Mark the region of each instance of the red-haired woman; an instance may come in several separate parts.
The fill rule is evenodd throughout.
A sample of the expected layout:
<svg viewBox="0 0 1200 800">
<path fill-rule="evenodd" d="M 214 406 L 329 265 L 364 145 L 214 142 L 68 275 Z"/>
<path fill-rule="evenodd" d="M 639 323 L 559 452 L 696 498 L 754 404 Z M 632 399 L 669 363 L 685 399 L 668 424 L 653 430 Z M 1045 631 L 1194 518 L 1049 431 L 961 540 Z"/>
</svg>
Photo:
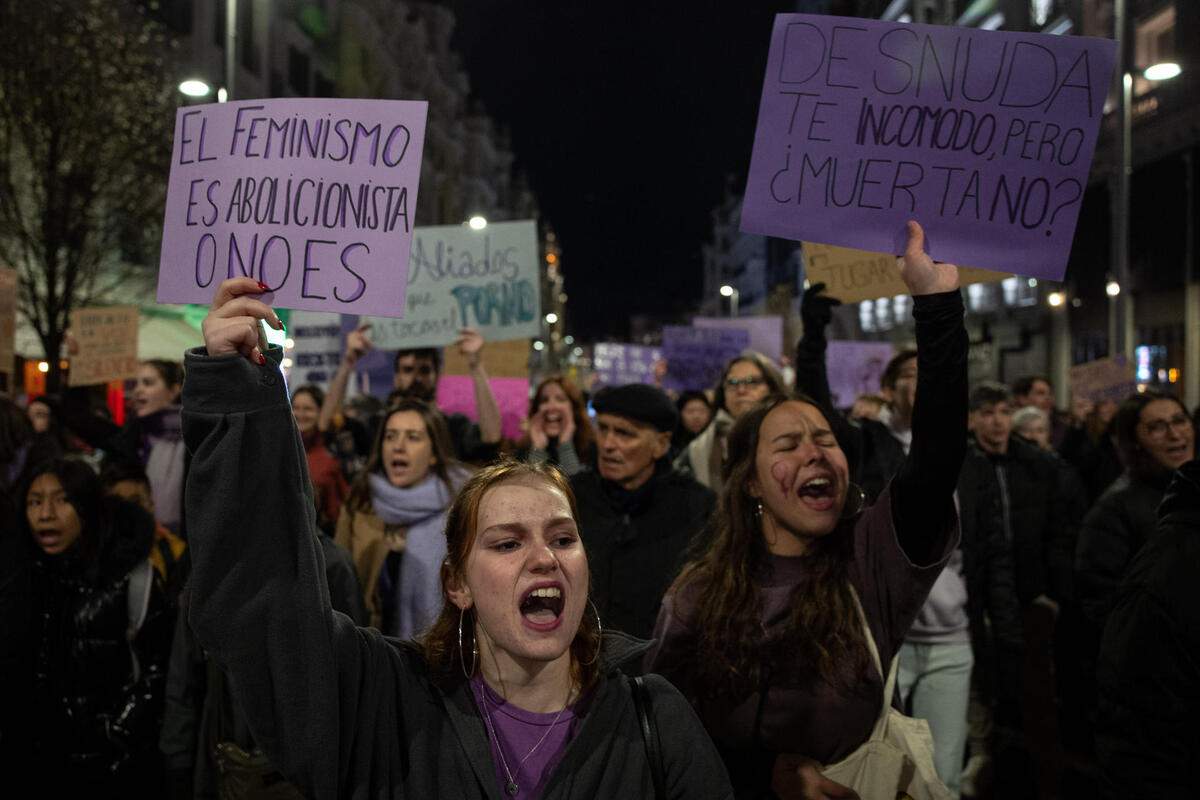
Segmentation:
<svg viewBox="0 0 1200 800">
<path fill-rule="evenodd" d="M 193 566 L 190 622 L 197 639 L 230 677 L 258 743 L 273 763 L 308 796 L 394 798 L 577 798 L 654 796 L 657 774 L 665 798 L 727 798 L 732 795 L 721 762 L 690 706 L 667 682 L 651 676 L 638 694 L 620 669 L 643 658 L 644 644 L 602 630 L 588 603 L 589 573 L 571 488 L 561 473 L 547 466 L 513 462 L 484 468 L 462 486 L 447 515 L 443 610 L 421 645 L 389 639 L 332 611 L 322 577 L 304 462 L 281 378 L 274 363 L 260 364 L 254 325 L 260 317 L 278 325 L 274 312 L 259 300 L 256 281 L 239 278 L 222 282 L 204 326 L 207 349 L 189 352 L 184 404 L 185 436 L 195 455 L 188 489 Z M 275 453 L 269 480 L 246 453 Z M 653 730 L 644 739 L 637 697 Z"/>
</svg>

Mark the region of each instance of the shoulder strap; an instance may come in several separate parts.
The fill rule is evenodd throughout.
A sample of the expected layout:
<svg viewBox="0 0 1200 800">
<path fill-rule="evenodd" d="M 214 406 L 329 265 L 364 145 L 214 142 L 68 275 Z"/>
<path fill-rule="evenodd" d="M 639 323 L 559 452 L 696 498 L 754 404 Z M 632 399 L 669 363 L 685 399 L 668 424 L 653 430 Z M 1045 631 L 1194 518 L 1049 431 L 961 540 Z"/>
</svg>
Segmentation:
<svg viewBox="0 0 1200 800">
<path fill-rule="evenodd" d="M 126 637 L 131 656 L 134 682 L 140 680 L 141 673 L 139 660 L 133 643 L 147 616 L 152 584 L 153 566 L 148 558 L 142 560 L 130 571 L 127 589 L 127 608 L 128 622 Z"/>
<path fill-rule="evenodd" d="M 882 737 L 891 706 L 895 691 L 898 667 L 898 659 L 894 654 L 887 673 L 883 672 L 881 658 L 867 618 L 857 593 L 851 583 L 849 587 L 868 648 L 877 669 L 884 683 L 882 705 L 881 710 L 870 739 L 876 739 Z"/>
<path fill-rule="evenodd" d="M 662 756 L 659 745 L 659 741 L 653 715 L 650 711 L 651 700 L 644 679 L 640 676 L 631 676 L 628 678 L 643 737 L 648 762 L 651 771 L 656 800 L 665 800 L 666 796 Z"/>
</svg>

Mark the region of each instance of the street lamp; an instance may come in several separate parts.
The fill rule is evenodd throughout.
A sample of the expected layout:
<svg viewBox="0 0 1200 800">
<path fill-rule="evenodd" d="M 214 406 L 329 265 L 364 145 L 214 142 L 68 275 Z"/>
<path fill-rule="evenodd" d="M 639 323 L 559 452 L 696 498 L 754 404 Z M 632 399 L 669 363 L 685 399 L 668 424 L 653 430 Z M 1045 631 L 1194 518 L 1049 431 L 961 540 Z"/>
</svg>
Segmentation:
<svg viewBox="0 0 1200 800">
<path fill-rule="evenodd" d="M 554 312 L 549 312 L 544 316 L 545 322 L 549 325 L 555 325 L 558 321 L 558 315 Z"/>
<path fill-rule="evenodd" d="M 1065 300 L 1063 293 L 1059 292 L 1053 292 L 1048 295 L 1047 301 L 1051 307 L 1060 307 L 1064 304 Z"/>
<path fill-rule="evenodd" d="M 473 215 L 468 221 L 469 227 L 473 230 L 482 230 L 487 227 L 487 222 L 486 218 L 480 215 Z"/>
<path fill-rule="evenodd" d="M 734 317 L 738 316 L 738 307 L 739 293 L 737 289 L 729 284 L 721 285 L 719 290 L 721 295 L 730 298 L 730 316 Z"/>
<path fill-rule="evenodd" d="M 1178 76 L 1182 71 L 1179 64 L 1172 62 L 1164 62 L 1147 67 L 1143 72 L 1143 77 L 1148 80 L 1153 81 L 1157 81 L 1168 80 Z"/>
<path fill-rule="evenodd" d="M 200 97 L 207 96 L 211 91 L 209 84 L 202 80 L 198 79 L 188 79 L 183 81 L 179 84 L 178 88 L 181 93 L 190 97 Z"/>
</svg>

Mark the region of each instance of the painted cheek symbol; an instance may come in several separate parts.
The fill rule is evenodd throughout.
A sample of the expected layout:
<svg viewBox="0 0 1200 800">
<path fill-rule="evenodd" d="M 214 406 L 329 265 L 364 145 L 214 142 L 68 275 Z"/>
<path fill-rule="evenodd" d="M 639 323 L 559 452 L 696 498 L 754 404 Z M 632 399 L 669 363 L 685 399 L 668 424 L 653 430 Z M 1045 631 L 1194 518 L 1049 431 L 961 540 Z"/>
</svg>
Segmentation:
<svg viewBox="0 0 1200 800">
<path fill-rule="evenodd" d="M 776 480 L 779 485 L 780 492 L 784 495 L 788 493 L 794 479 L 795 471 L 787 462 L 779 461 L 771 465 L 770 471 L 772 478 Z"/>
</svg>

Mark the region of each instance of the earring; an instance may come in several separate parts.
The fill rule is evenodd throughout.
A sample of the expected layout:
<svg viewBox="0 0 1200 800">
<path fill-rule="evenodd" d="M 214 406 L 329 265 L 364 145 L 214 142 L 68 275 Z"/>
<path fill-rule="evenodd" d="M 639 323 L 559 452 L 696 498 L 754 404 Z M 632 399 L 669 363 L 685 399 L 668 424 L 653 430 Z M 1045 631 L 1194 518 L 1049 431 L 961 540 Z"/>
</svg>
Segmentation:
<svg viewBox="0 0 1200 800">
<path fill-rule="evenodd" d="M 463 618 L 465 613 L 465 609 L 460 609 L 460 618 L 458 626 L 458 643 L 460 655 L 460 662 L 465 677 L 469 681 L 473 675 L 478 654 L 475 638 L 476 637 L 472 636 L 472 664 L 468 672 L 465 661 L 465 652 L 463 646 Z"/>
<path fill-rule="evenodd" d="M 853 509 L 848 512 L 849 503 L 843 507 L 842 519 L 847 519 L 855 517 L 863 511 L 866 505 L 866 495 L 864 490 L 857 484 L 851 483 L 849 486 L 849 491 L 857 493 L 856 502 Z"/>
<path fill-rule="evenodd" d="M 597 646 L 596 651 L 591 659 L 585 662 L 580 662 L 581 665 L 590 665 L 596 663 L 599 657 L 601 651 L 603 630 L 598 611 L 593 601 L 589 597 L 589 603 L 596 618 L 597 634 Z"/>
<path fill-rule="evenodd" d="M 761 523 L 763 515 L 763 505 L 761 499 L 756 499 L 756 504 L 754 514 L 757 522 Z"/>
</svg>

